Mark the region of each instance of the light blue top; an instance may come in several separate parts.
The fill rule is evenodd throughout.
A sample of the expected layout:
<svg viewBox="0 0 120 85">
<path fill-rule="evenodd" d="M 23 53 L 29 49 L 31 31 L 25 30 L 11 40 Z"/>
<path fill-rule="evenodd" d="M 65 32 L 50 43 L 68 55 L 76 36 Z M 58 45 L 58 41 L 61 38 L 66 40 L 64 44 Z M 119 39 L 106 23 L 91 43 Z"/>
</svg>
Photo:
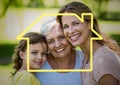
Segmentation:
<svg viewBox="0 0 120 85">
<path fill-rule="evenodd" d="M 81 85 L 81 73 L 79 72 L 73 72 L 65 73 L 51 72 L 52 73 L 48 72 L 43 72 L 41 73 L 37 73 L 35 74 L 38 79 L 40 80 L 41 84 L 42 85 Z M 75 69 L 81 69 L 82 68 L 82 64 L 83 54 L 81 51 L 76 51 L 76 60 Z M 48 62 L 46 61 L 47 62 L 43 65 L 42 69 L 52 69 Z"/>
</svg>

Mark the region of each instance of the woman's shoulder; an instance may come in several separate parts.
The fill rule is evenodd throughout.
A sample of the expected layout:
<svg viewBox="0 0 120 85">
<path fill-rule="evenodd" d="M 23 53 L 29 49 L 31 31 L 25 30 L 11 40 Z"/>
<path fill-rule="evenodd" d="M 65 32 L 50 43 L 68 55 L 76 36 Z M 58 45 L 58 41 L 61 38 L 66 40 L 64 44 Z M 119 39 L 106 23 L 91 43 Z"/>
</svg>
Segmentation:
<svg viewBox="0 0 120 85">
<path fill-rule="evenodd" d="M 100 47 L 94 55 L 93 57 L 93 61 L 94 65 L 93 64 L 94 68 L 101 69 L 99 70 L 103 69 L 106 70 L 104 69 L 109 70 L 111 69 L 111 71 L 115 69 L 115 70 L 118 69 L 120 70 L 120 66 L 119 68 L 120 64 L 118 57 L 119 59 L 119 57 L 116 53 L 107 47 L 105 46 L 101 46 L 103 47 Z"/>
<path fill-rule="evenodd" d="M 106 74 L 110 74 L 114 76 L 115 78 L 119 80 L 120 78 L 120 71 L 119 73 L 120 69 L 120 64 L 117 58 L 115 57 L 117 56 L 112 50 L 105 46 L 101 47 L 100 47 L 94 55 L 93 58 L 94 56 L 93 61 L 93 69 L 94 73 L 93 71 L 95 79 L 99 80 L 102 76 Z"/>
<path fill-rule="evenodd" d="M 114 51 L 109 48 L 105 46 L 103 46 L 99 48 L 94 55 L 94 59 L 96 60 L 107 61 L 105 62 L 110 62 L 111 60 L 117 62 L 119 60 L 117 58 L 118 56 Z"/>
<path fill-rule="evenodd" d="M 93 61 L 95 65 L 95 66 L 99 68 L 99 65 L 104 65 L 101 67 L 106 67 L 104 68 L 108 67 L 111 67 L 111 65 L 114 65 L 115 67 L 120 65 L 120 61 L 119 63 L 120 59 L 120 57 L 113 51 L 107 47 L 105 46 L 103 46 L 99 48 L 96 52 L 93 57 Z"/>
</svg>

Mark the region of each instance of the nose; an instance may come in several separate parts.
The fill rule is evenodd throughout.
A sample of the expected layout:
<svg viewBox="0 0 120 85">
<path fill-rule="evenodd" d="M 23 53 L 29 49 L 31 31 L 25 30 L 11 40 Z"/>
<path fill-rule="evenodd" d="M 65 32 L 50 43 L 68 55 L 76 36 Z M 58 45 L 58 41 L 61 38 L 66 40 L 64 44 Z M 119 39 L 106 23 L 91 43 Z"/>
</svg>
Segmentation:
<svg viewBox="0 0 120 85">
<path fill-rule="evenodd" d="M 58 47 L 60 46 L 60 41 L 58 40 L 55 41 L 55 46 Z"/>
<path fill-rule="evenodd" d="M 71 25 L 68 30 L 69 33 L 73 33 L 74 31 L 74 29 Z"/>
<path fill-rule="evenodd" d="M 42 59 L 42 55 L 40 54 L 38 54 L 37 57 L 38 59 Z"/>
</svg>

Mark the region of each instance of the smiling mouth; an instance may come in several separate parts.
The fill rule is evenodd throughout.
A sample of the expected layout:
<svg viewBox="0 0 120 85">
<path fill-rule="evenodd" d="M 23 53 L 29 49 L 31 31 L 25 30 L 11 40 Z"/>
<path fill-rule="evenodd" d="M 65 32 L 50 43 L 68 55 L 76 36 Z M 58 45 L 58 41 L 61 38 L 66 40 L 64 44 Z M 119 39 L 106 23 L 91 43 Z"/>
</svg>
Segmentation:
<svg viewBox="0 0 120 85">
<path fill-rule="evenodd" d="M 36 61 L 37 64 L 40 65 L 42 64 L 42 61 Z"/>
<path fill-rule="evenodd" d="M 62 49 L 58 49 L 55 51 L 60 52 L 64 51 L 65 48 L 60 48 Z"/>
<path fill-rule="evenodd" d="M 74 42 L 78 40 L 80 36 L 80 34 L 76 34 L 78 35 L 71 36 L 70 38 L 72 42 Z"/>
</svg>

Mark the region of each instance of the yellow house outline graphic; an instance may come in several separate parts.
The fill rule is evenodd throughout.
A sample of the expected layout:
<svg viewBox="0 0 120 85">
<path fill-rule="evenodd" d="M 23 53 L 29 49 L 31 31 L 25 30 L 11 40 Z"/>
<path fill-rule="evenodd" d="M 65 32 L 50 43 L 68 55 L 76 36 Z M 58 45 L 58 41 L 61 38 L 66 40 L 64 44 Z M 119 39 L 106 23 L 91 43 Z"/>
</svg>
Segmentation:
<svg viewBox="0 0 120 85">
<path fill-rule="evenodd" d="M 93 62 L 92 58 L 92 54 L 93 40 L 102 40 L 103 39 L 93 28 L 93 14 L 91 13 L 82 13 L 81 18 L 76 14 L 74 13 L 58 13 L 50 14 L 52 13 L 48 14 L 43 14 L 40 16 L 34 21 L 23 31 L 18 35 L 16 39 L 21 40 L 27 40 L 27 71 L 30 72 L 88 72 L 92 71 L 93 67 L 93 65 L 92 60 Z M 29 38 L 22 37 L 25 33 L 26 35 L 26 32 L 30 30 L 37 22 L 41 20 L 41 18 L 45 17 L 46 16 L 74 16 L 78 18 L 81 22 L 84 22 L 84 16 L 90 16 L 91 18 L 91 30 L 95 35 L 96 33 L 97 37 L 92 37 L 90 40 L 90 68 L 88 69 L 56 69 L 52 70 L 48 69 L 39 69 L 35 70 L 29 69 L 29 62 L 30 64 L 29 59 Z"/>
</svg>

